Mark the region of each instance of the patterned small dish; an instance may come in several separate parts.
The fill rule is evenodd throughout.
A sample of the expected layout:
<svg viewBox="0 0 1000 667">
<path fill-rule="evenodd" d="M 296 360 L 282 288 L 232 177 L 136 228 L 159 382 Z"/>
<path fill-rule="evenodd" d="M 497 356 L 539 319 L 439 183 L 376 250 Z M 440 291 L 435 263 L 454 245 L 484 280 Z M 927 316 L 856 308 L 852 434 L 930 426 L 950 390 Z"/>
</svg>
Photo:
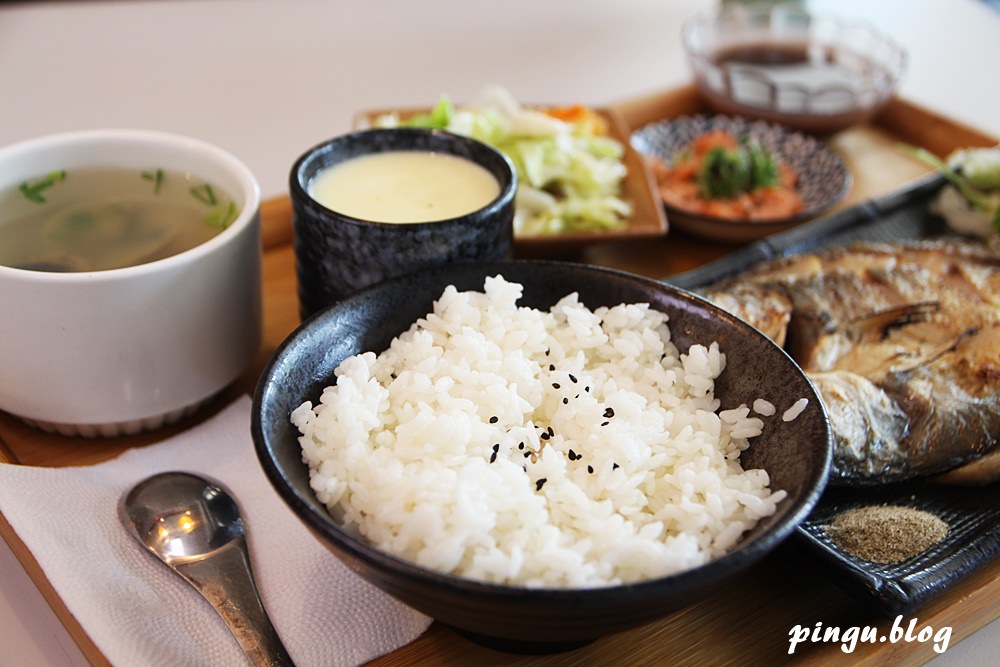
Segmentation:
<svg viewBox="0 0 1000 667">
<path fill-rule="evenodd" d="M 829 488 L 813 512 L 797 531 L 797 541 L 806 551 L 809 558 L 818 560 L 826 571 L 845 591 L 889 617 L 901 614 L 911 614 L 964 578 L 977 568 L 1000 555 L 1000 535 L 996 529 L 1000 516 L 1000 499 L 977 486 L 954 486 L 919 482 L 872 488 Z M 853 554 L 831 538 L 829 527 L 839 513 L 853 508 L 880 505 L 897 505 L 929 513 L 949 525 L 947 535 L 925 551 L 895 563 L 875 563 Z"/>
<path fill-rule="evenodd" d="M 778 219 L 738 220 L 694 213 L 664 203 L 671 227 L 701 237 L 724 242 L 742 243 L 762 238 L 791 228 L 826 211 L 845 198 L 851 187 L 852 178 L 844 162 L 819 139 L 775 124 L 736 116 L 712 115 L 696 115 L 679 117 L 651 123 L 633 132 L 631 139 L 633 147 L 641 154 L 668 164 L 698 136 L 709 131 L 724 130 L 738 137 L 752 136 L 766 149 L 792 166 L 799 175 L 798 188 L 804 203 L 804 210 L 792 216 Z"/>
</svg>

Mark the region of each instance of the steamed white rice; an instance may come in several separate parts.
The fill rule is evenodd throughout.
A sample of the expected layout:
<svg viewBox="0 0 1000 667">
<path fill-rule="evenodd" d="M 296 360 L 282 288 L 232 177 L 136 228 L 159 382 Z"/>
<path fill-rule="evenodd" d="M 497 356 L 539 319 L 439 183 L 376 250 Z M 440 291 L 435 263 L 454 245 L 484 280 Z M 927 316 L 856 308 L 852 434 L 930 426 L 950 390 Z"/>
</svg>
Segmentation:
<svg viewBox="0 0 1000 667">
<path fill-rule="evenodd" d="M 712 340 L 681 355 L 671 342 L 666 315 L 640 303 L 590 310 L 571 293 L 546 312 L 517 306 L 523 287 L 498 276 L 486 279 L 483 292 L 446 289 L 429 313 L 378 355 L 370 351 L 347 359 L 336 369 L 337 383 L 323 391 L 319 405 L 303 404 L 291 414 L 316 493 L 337 520 L 378 547 L 430 569 L 484 581 L 536 587 L 591 587 L 655 578 L 698 566 L 728 551 L 760 519 L 773 514 L 785 491 L 771 491 L 765 470 L 743 470 L 737 458 L 764 426 L 745 405 L 723 408 L 713 393 L 715 380 L 725 368 L 725 355 Z"/>
</svg>

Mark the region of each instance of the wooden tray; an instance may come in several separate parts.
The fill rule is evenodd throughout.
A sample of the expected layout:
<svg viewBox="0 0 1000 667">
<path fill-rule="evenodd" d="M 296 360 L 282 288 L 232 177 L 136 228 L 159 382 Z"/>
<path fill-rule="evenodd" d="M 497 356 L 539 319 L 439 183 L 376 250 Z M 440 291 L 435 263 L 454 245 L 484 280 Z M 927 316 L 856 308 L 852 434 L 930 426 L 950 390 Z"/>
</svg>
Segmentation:
<svg viewBox="0 0 1000 667">
<path fill-rule="evenodd" d="M 829 663 L 851 665 L 918 665 L 935 656 L 932 641 L 858 643 L 853 653 L 843 653 L 839 643 L 800 643 L 793 655 L 788 655 L 789 632 L 796 626 L 813 629 L 818 622 L 825 628 L 877 627 L 879 634 L 887 634 L 893 624 L 845 593 L 809 564 L 792 543 L 786 543 L 727 589 L 651 625 L 601 639 L 577 651 L 549 656 L 512 656 L 477 646 L 437 623 L 414 642 L 371 663 L 379 666 L 442 665 L 477 665 L 670 664 L 680 665 Z M 921 145 L 942 156 L 957 147 L 995 145 L 996 140 L 897 98 L 870 125 L 853 128 L 830 138 L 829 143 L 847 162 L 854 175 L 854 187 L 841 208 L 863 202 L 928 174 L 926 167 L 895 150 L 899 142 Z M 291 207 L 286 197 L 265 202 L 262 208 L 264 263 L 264 342 L 254 366 L 224 399 L 252 390 L 257 376 L 277 345 L 299 324 L 291 235 Z M 0 462 L 51 467 L 94 464 L 112 458 L 126 449 L 150 445 L 193 423 L 187 422 L 153 434 L 107 440 L 79 440 L 41 433 L 0 412 Z M 552 253 L 659 278 L 680 273 L 733 252 L 733 246 L 713 244 L 673 231 L 662 239 L 592 245 Z M 916 620 L 915 629 L 952 627 L 951 645 L 1000 616 L 1000 559 L 981 568 L 904 621 Z M 92 665 L 109 665 L 107 660 L 74 619 L 27 548 L 1 515 L 0 532 Z M 706 110 L 692 86 L 616 105 L 632 129 L 652 121 Z"/>
</svg>

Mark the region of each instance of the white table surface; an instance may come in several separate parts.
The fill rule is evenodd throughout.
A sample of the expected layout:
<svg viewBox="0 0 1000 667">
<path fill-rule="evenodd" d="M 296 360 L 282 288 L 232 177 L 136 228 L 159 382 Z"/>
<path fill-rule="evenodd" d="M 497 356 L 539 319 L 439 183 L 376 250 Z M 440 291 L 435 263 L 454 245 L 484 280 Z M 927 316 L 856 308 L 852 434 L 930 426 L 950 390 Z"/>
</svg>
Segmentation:
<svg viewBox="0 0 1000 667">
<path fill-rule="evenodd" d="M 683 20 L 715 5 L 716 0 L 508 0 L 486 3 L 451 0 L 112 0 L 93 2 L 0 2 L 0 145 L 59 131 L 116 126 L 163 130 L 192 135 L 220 145 L 243 159 L 258 177 L 265 198 L 286 194 L 290 164 L 308 147 L 350 129 L 354 113 L 360 109 L 431 104 L 444 92 L 457 101 L 471 98 L 487 83 L 504 84 L 518 99 L 537 102 L 609 104 L 689 83 L 690 77 L 678 36 Z M 813 9 L 873 22 L 907 48 L 911 63 L 899 90 L 904 98 L 1000 138 L 1000 87 L 995 69 L 1000 60 L 1000 14 L 979 0 L 808 0 Z M 75 666 L 87 663 L 4 543 L 0 539 L 0 666 Z M 993 664 L 1000 651 L 1000 624 L 998 620 L 934 659 L 933 666 Z"/>
</svg>

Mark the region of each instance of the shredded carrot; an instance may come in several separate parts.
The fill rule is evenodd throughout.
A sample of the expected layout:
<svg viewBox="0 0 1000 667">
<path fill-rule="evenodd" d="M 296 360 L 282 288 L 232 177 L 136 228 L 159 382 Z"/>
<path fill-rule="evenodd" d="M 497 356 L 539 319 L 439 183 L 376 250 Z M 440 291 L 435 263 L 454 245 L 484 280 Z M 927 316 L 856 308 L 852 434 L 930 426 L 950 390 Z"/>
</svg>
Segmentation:
<svg viewBox="0 0 1000 667">
<path fill-rule="evenodd" d="M 590 110 L 585 106 L 581 104 L 575 104 L 567 106 L 551 107 L 544 110 L 547 115 L 569 122 L 576 122 L 585 118 L 590 114 Z"/>
<path fill-rule="evenodd" d="M 586 130 L 591 134 L 600 136 L 607 134 L 607 124 L 603 117 L 592 109 L 582 104 L 575 104 L 565 106 L 549 107 L 542 110 L 545 114 L 568 123 L 573 124 Z"/>
</svg>

